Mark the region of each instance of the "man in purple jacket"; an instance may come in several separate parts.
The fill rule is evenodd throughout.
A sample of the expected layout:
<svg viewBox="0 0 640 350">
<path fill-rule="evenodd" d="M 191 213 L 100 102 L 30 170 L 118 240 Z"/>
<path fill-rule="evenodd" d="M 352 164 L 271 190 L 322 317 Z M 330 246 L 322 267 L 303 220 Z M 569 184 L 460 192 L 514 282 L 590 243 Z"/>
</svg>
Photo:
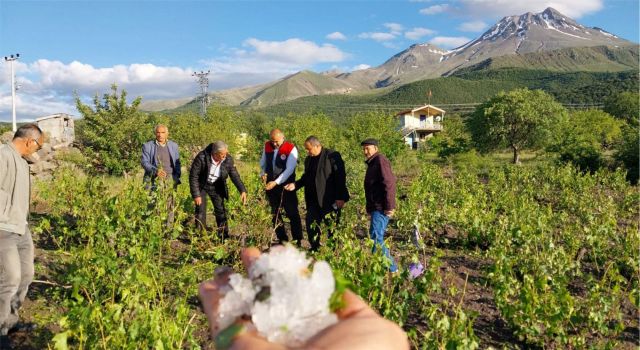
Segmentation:
<svg viewBox="0 0 640 350">
<path fill-rule="evenodd" d="M 364 183 L 366 202 L 366 210 L 371 219 L 370 224 L 370 236 L 374 243 L 373 251 L 375 252 L 378 245 L 382 248 L 382 252 L 389 260 L 391 264 L 390 269 L 391 273 L 397 272 L 398 268 L 388 249 L 384 243 L 384 235 L 390 218 L 394 213 L 396 205 L 395 197 L 396 193 L 396 178 L 392 172 L 389 160 L 378 151 L 378 140 L 370 138 L 360 142 L 366 159 L 367 169 L 365 176 Z"/>
</svg>

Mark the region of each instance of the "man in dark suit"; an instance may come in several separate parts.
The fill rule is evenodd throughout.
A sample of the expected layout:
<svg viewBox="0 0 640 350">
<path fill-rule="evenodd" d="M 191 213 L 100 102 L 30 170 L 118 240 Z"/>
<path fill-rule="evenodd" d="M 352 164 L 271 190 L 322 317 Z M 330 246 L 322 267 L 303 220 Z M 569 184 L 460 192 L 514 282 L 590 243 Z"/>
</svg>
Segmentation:
<svg viewBox="0 0 640 350">
<path fill-rule="evenodd" d="M 340 212 L 344 205 L 350 199 L 346 184 L 346 174 L 343 160 L 338 152 L 323 147 L 317 137 L 311 136 L 305 140 L 304 147 L 307 152 L 308 156 L 305 160 L 305 172 L 295 183 L 291 183 L 285 186 L 285 190 L 292 191 L 304 187 L 305 201 L 307 209 L 306 218 L 306 227 L 309 241 L 311 245 L 311 250 L 317 250 L 320 246 L 320 226 L 322 222 L 329 225 L 329 214 L 335 213 L 336 224 L 338 223 Z M 331 231 L 327 235 L 331 237 Z"/>
<path fill-rule="evenodd" d="M 246 205 L 247 195 L 247 191 L 234 164 L 233 158 L 228 153 L 228 146 L 222 141 L 216 141 L 208 146 L 195 157 L 191 167 L 189 177 L 190 191 L 195 204 L 195 214 L 198 225 L 202 228 L 206 228 L 206 196 L 209 196 L 214 206 L 214 213 L 216 220 L 218 230 L 223 238 L 229 238 L 229 233 L 226 212 L 224 201 L 229 198 L 229 192 L 226 180 L 228 176 L 241 194 L 242 203 Z"/>
</svg>

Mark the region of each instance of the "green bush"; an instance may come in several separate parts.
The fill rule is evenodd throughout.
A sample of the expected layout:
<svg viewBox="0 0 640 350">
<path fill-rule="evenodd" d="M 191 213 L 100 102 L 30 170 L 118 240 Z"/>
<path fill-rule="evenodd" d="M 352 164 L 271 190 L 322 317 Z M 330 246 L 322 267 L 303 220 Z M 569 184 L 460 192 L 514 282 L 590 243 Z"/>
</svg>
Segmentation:
<svg viewBox="0 0 640 350">
<path fill-rule="evenodd" d="M 616 117 L 627 121 L 629 124 L 637 126 L 639 124 L 640 102 L 640 94 L 637 92 L 622 92 L 611 96 L 605 100 L 605 105 L 604 110 L 608 113 Z"/>
<path fill-rule="evenodd" d="M 119 174 L 127 173 L 140 167 L 141 145 L 146 140 L 145 136 L 152 127 L 148 123 L 146 115 L 139 111 L 140 97 L 136 98 L 131 104 L 127 104 L 127 95 L 124 89 L 119 95 L 117 85 L 112 85 L 110 94 L 104 94 L 102 100 L 96 95 L 93 100 L 93 107 L 86 105 L 76 95 L 76 106 L 83 119 L 77 131 L 78 140 L 86 157 L 90 160 L 95 170 L 112 174 Z"/>
<path fill-rule="evenodd" d="M 639 172 L 640 154 L 640 131 L 637 127 L 627 126 L 624 130 L 622 139 L 615 152 L 614 158 L 623 165 L 627 172 L 627 180 L 636 185 L 640 176 Z"/>
<path fill-rule="evenodd" d="M 583 171 L 587 171 L 594 172 L 603 167 L 607 166 L 606 152 L 612 149 L 614 144 L 619 142 L 621 135 L 621 126 L 623 123 L 605 112 L 598 110 L 589 110 L 585 111 L 578 111 L 571 113 L 570 117 L 563 122 L 560 127 L 553 143 L 547 150 L 557 153 L 561 162 L 574 164 Z"/>
</svg>

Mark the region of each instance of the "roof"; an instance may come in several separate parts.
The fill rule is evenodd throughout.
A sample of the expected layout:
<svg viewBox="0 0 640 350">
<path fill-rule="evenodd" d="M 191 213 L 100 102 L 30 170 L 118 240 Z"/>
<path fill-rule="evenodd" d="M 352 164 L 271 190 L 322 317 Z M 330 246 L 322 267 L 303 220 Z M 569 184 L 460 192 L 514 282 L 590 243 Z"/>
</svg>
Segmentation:
<svg viewBox="0 0 640 350">
<path fill-rule="evenodd" d="M 50 119 L 59 118 L 69 119 L 73 119 L 73 117 L 65 113 L 55 113 L 57 114 L 53 114 L 46 116 L 35 119 L 37 120 L 34 121 L 38 122 Z"/>
<path fill-rule="evenodd" d="M 429 104 L 412 109 L 403 111 L 396 114 L 396 116 L 403 115 L 410 113 L 414 113 L 423 110 L 427 110 L 429 115 L 434 115 L 443 114 L 446 112 L 445 111 L 439 108 Z"/>
</svg>

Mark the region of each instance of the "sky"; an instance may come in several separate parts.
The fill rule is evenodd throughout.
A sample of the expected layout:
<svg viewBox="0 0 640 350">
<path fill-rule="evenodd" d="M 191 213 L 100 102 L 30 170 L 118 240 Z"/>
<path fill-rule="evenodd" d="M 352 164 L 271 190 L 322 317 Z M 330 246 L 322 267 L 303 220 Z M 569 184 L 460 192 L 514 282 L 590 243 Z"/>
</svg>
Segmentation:
<svg viewBox="0 0 640 350">
<path fill-rule="evenodd" d="M 479 36 L 504 16 L 543 11 L 550 6 L 588 27 L 600 27 L 618 36 L 637 43 L 640 39 L 638 0 L 463 0 L 309 1 L 230 0 L 226 1 L 123 1 L 56 1 L 0 0 L 0 57 L 20 53 L 20 59 L 14 62 L 17 85 L 16 106 L 17 120 L 24 121 L 55 113 L 78 115 L 74 105 L 74 96 L 78 96 L 87 104 L 96 94 L 103 95 L 115 83 L 132 97 L 142 96 L 143 100 L 170 99 L 195 96 L 200 88 L 192 72 L 210 70 L 209 90 L 213 91 L 265 83 L 305 69 L 320 72 L 330 70 L 351 71 L 380 65 L 397 53 L 416 43 L 431 43 L 446 49 L 455 48 Z M 11 120 L 10 64 L 2 60 L 0 64 L 0 121 Z"/>
</svg>

